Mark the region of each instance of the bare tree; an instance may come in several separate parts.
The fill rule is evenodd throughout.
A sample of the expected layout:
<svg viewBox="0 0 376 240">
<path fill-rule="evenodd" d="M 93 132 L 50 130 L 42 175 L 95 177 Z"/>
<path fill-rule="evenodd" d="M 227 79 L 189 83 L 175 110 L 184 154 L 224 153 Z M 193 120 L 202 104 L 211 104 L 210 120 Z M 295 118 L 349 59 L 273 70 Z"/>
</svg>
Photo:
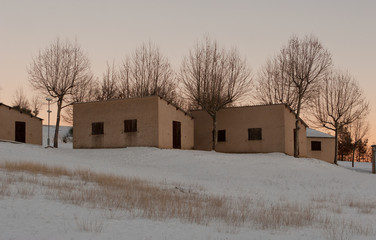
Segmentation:
<svg viewBox="0 0 376 240">
<path fill-rule="evenodd" d="M 106 100 L 115 99 L 119 98 L 120 93 L 119 92 L 118 81 L 119 83 L 119 75 L 116 69 L 115 70 L 115 66 L 114 61 L 111 67 L 107 62 L 107 67 L 105 72 L 102 77 L 102 81 L 99 82 L 96 97 L 97 100 Z"/>
<path fill-rule="evenodd" d="M 57 39 L 48 47 L 37 54 L 33 59 L 28 71 L 29 77 L 29 81 L 34 88 L 41 91 L 43 93 L 52 97 L 57 102 L 57 111 L 56 126 L 54 140 L 54 147 L 58 147 L 58 140 L 61 110 L 75 103 L 74 93 L 92 79 L 92 75 L 90 71 L 90 65 L 88 59 L 76 42 L 72 43 L 67 40 L 63 42 L 59 39 Z"/>
<path fill-rule="evenodd" d="M 219 49 L 216 41 L 207 38 L 201 43 L 197 42 L 196 46 L 191 50 L 188 56 L 183 61 L 180 74 L 180 80 L 184 86 L 184 94 L 191 100 L 193 104 L 199 106 L 209 114 L 213 121 L 213 134 L 212 149 L 215 150 L 217 141 L 217 112 L 226 106 L 238 100 L 249 90 L 250 84 L 250 72 L 246 64 L 245 59 L 241 59 L 237 50 L 226 51 L 225 49 Z"/>
<path fill-rule="evenodd" d="M 355 80 L 347 73 L 339 72 L 336 72 L 326 75 L 324 85 L 319 93 L 315 98 L 312 107 L 314 111 L 313 113 L 317 121 L 324 127 L 335 132 L 335 148 L 334 163 L 337 164 L 338 144 L 338 133 L 341 128 L 354 122 L 359 119 L 365 118 L 369 111 L 368 103 L 365 98 L 362 91 Z"/>
<path fill-rule="evenodd" d="M 80 102 L 86 102 L 98 100 L 97 99 L 99 89 L 98 84 L 96 81 L 88 80 L 89 81 L 85 81 L 81 82 L 80 86 L 75 88 L 73 92 L 72 93 L 71 98 L 73 103 Z M 68 123 L 73 123 L 73 105 L 70 105 L 65 108 L 64 114 L 62 114 L 63 119 Z"/>
<path fill-rule="evenodd" d="M 30 102 L 31 109 L 34 116 L 38 116 L 43 105 L 41 98 L 38 96 L 33 96 Z"/>
<path fill-rule="evenodd" d="M 285 62 L 281 61 L 281 58 L 275 57 L 277 58 L 269 59 L 266 63 L 259 74 L 256 87 L 256 93 L 254 97 L 258 103 L 263 104 L 275 104 L 284 103 L 289 106 L 296 112 L 297 108 L 297 104 L 298 100 L 297 93 L 293 84 L 290 80 L 289 76 L 286 76 L 285 65 L 284 67 Z"/>
<path fill-rule="evenodd" d="M 145 44 L 135 50 L 133 54 L 125 60 L 120 68 L 119 76 L 120 78 L 120 95 L 122 98 L 133 97 L 140 97 L 157 95 L 163 97 L 165 100 L 173 102 L 176 96 L 176 86 L 175 75 L 166 57 L 162 56 L 157 46 L 151 43 Z"/>
<path fill-rule="evenodd" d="M 354 167 L 355 152 L 358 147 L 367 139 L 365 139 L 367 134 L 369 130 L 369 124 L 364 119 L 360 118 L 356 120 L 353 123 L 349 124 L 349 128 L 352 140 L 352 145 L 351 143 L 352 149 L 352 167 Z"/>
<path fill-rule="evenodd" d="M 322 45 L 316 37 L 310 35 L 300 39 L 295 36 L 291 37 L 287 45 L 283 47 L 277 56 L 266 64 L 259 80 L 257 88 L 259 92 L 256 96 L 259 102 L 270 104 L 271 103 L 285 103 L 294 109 L 296 113 L 295 129 L 294 134 L 294 156 L 299 157 L 299 126 L 301 111 L 304 106 L 316 93 L 317 87 L 325 74 L 332 65 L 331 55 Z"/>
<path fill-rule="evenodd" d="M 131 66 L 130 59 L 127 57 L 123 62 L 123 63 L 120 68 L 119 73 L 119 98 L 130 98 L 132 95 L 131 91 L 132 87 L 132 80 L 133 82 L 131 75 Z"/>
<path fill-rule="evenodd" d="M 20 111 L 24 111 L 30 113 L 31 115 L 30 105 L 28 100 L 22 88 L 18 88 L 15 93 L 12 103 L 13 107 L 19 109 Z"/>
</svg>

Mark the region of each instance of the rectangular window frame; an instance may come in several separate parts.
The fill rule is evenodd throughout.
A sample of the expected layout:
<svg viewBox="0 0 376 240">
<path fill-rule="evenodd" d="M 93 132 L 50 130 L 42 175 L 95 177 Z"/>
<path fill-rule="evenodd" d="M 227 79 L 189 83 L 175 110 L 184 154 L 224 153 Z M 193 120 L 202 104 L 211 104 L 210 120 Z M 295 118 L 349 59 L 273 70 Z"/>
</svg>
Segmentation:
<svg viewBox="0 0 376 240">
<path fill-rule="evenodd" d="M 322 148 L 321 141 L 311 141 L 311 151 L 322 151 Z"/>
<path fill-rule="evenodd" d="M 137 132 L 137 119 L 126 119 L 128 120 L 124 120 L 124 132 L 127 133 Z"/>
<path fill-rule="evenodd" d="M 103 135 L 104 133 L 104 122 L 93 122 L 92 125 L 92 135 Z"/>
<path fill-rule="evenodd" d="M 226 142 L 226 130 L 222 129 L 224 130 L 218 130 L 217 133 L 217 142 Z"/>
<path fill-rule="evenodd" d="M 249 141 L 258 140 L 262 140 L 262 128 L 248 128 L 248 139 Z"/>
</svg>

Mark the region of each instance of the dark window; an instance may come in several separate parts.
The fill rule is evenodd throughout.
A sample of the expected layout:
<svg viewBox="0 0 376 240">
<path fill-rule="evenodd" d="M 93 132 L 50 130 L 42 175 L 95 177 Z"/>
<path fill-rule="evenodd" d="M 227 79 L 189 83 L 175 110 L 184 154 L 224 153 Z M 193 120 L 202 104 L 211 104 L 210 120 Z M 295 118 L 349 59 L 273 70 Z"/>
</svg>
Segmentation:
<svg viewBox="0 0 376 240">
<path fill-rule="evenodd" d="M 104 134 L 104 123 L 102 122 L 94 122 L 96 123 L 92 123 L 92 135 L 99 135 Z"/>
<path fill-rule="evenodd" d="M 217 139 L 218 142 L 225 142 L 226 140 L 226 130 L 218 130 L 218 134 Z"/>
<path fill-rule="evenodd" d="M 321 151 L 321 141 L 311 141 L 311 150 L 314 151 Z"/>
<path fill-rule="evenodd" d="M 137 120 L 135 119 L 131 119 L 133 120 L 125 120 L 124 123 L 124 132 L 137 132 Z"/>
<path fill-rule="evenodd" d="M 260 128 L 249 128 L 248 131 L 248 140 L 262 140 L 262 129 Z"/>
</svg>

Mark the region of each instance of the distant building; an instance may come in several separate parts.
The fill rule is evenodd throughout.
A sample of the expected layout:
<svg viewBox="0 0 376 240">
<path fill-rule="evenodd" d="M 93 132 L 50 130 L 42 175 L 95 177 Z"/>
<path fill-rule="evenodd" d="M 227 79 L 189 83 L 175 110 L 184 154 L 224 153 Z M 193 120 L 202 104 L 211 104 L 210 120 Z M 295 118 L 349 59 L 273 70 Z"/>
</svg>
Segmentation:
<svg viewBox="0 0 376 240">
<path fill-rule="evenodd" d="M 190 115 L 182 110 L 157 96 L 136 98 L 80 103 L 73 104 L 73 127 L 74 131 L 73 148 L 118 148 L 132 146 L 149 146 L 161 148 L 193 149 L 194 145 L 194 120 Z"/>
<path fill-rule="evenodd" d="M 0 102 L 0 139 L 4 140 L 21 142 L 26 143 L 42 145 L 42 119 L 32 115 L 6 105 Z"/>
<path fill-rule="evenodd" d="M 307 150 L 308 148 L 307 155 L 310 157 L 318 159 L 323 160 L 330 163 L 334 163 L 335 147 L 335 140 L 334 136 L 312 129 L 308 128 L 306 133 L 307 137 Z"/>
<path fill-rule="evenodd" d="M 217 113 L 217 128 L 218 132 L 217 137 L 218 142 L 215 151 L 231 153 L 260 153 L 281 152 L 290 155 L 294 155 L 294 141 L 295 115 L 293 111 L 284 104 L 277 104 L 275 105 L 245 106 L 243 107 L 230 107 L 222 109 Z M 202 150 L 211 150 L 212 144 L 212 119 L 209 114 L 202 110 L 192 111 L 192 115 L 195 119 L 194 135 L 195 141 L 195 149 Z M 306 130 L 307 126 L 303 121 L 300 121 L 299 142 L 299 155 L 303 157 L 307 156 Z"/>
</svg>

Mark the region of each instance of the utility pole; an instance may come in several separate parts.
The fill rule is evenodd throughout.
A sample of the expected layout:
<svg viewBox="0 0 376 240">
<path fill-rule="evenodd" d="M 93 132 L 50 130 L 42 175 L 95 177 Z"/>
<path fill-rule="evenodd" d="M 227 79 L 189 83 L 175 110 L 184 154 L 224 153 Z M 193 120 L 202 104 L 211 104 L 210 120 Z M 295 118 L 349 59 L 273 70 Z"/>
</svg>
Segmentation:
<svg viewBox="0 0 376 240">
<path fill-rule="evenodd" d="M 50 114 L 52 111 L 50 109 L 50 103 L 52 99 L 50 98 L 46 98 L 46 99 L 48 102 L 48 111 L 47 109 L 48 117 L 48 134 L 47 143 L 47 147 L 45 148 L 52 148 L 52 146 L 50 144 Z"/>
</svg>

